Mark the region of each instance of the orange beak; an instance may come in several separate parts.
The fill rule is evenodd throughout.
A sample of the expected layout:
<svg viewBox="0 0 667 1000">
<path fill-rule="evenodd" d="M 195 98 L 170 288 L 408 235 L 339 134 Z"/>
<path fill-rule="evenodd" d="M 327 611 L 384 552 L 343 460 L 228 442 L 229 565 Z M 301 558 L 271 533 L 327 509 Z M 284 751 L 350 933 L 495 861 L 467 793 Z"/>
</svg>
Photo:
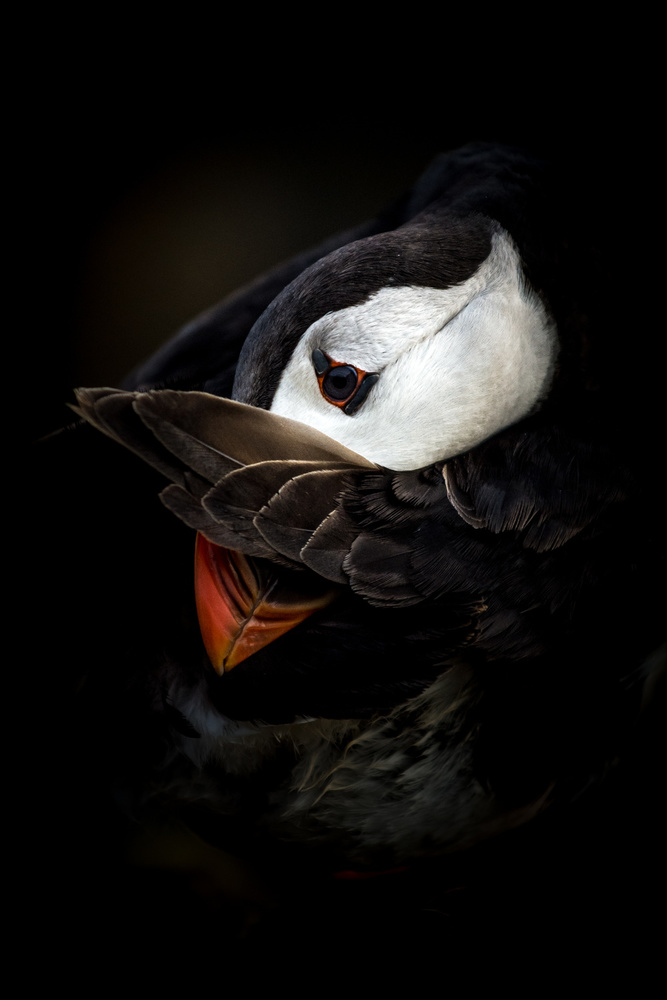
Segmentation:
<svg viewBox="0 0 667 1000">
<path fill-rule="evenodd" d="M 337 588 L 309 573 L 285 570 L 214 544 L 198 532 L 195 553 L 195 597 L 201 633 L 206 650 L 214 668 L 221 675 L 302 622 L 313 613 L 325 607 L 334 600 L 338 592 Z"/>
</svg>

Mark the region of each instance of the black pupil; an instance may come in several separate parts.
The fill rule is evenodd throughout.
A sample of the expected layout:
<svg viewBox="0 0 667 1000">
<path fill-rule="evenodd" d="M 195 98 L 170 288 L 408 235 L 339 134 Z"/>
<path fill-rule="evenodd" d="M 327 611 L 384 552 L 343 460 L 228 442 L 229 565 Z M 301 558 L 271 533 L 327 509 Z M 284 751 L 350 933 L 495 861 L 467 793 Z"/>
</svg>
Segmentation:
<svg viewBox="0 0 667 1000">
<path fill-rule="evenodd" d="M 344 365 L 331 368 L 322 381 L 322 386 L 323 390 L 330 399 L 337 401 L 342 401 L 347 399 L 352 393 L 356 387 L 357 381 L 357 371 L 352 367 Z"/>
</svg>

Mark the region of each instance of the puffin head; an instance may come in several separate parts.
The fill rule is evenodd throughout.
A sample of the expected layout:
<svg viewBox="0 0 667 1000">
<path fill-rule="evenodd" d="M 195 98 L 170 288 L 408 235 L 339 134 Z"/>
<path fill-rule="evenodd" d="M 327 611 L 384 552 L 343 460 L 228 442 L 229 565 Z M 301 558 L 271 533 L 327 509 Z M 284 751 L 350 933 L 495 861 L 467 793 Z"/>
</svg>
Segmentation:
<svg viewBox="0 0 667 1000">
<path fill-rule="evenodd" d="M 240 355 L 232 398 L 306 424 L 376 464 L 397 471 L 419 469 L 465 451 L 532 412 L 550 389 L 558 348 L 555 326 L 543 302 L 525 279 L 520 254 L 508 233 L 497 223 L 478 214 L 460 218 L 448 212 L 429 211 L 396 230 L 367 237 L 336 250 L 307 269 L 275 299 L 252 329 Z"/>
</svg>

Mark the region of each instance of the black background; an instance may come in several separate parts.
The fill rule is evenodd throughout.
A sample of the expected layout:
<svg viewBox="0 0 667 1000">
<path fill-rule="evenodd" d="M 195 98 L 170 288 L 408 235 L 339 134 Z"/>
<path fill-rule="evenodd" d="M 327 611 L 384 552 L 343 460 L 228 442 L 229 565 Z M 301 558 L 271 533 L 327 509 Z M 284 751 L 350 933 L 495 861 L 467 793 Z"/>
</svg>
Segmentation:
<svg viewBox="0 0 667 1000">
<path fill-rule="evenodd" d="M 15 38 L 16 67 L 9 93 L 8 214 L 16 223 L 7 239 L 12 268 L 7 294 L 6 380 L 17 425 L 33 440 L 67 420 L 74 385 L 112 385 L 186 321 L 271 265 L 374 213 L 409 186 L 435 153 L 478 139 L 517 142 L 554 150 L 576 150 L 584 165 L 599 164 L 601 184 L 615 196 L 609 210 L 623 216 L 641 210 L 655 149 L 649 61 L 630 74 L 627 59 L 637 43 L 625 31 L 582 34 L 578 25 L 555 23 L 553 12 L 509 35 L 470 25 L 403 23 L 362 31 L 357 24 L 256 15 L 240 20 L 138 24 L 112 10 L 84 17 L 22 24 Z M 639 981 L 657 944 L 652 916 L 656 815 L 651 783 L 659 773 L 652 763 L 639 797 L 626 786 L 637 821 L 617 834 L 618 806 L 604 808 L 586 828 L 582 850 L 572 850 L 580 829 L 568 828 L 531 848 L 540 865 L 515 872 L 484 860 L 481 875 L 464 871 L 464 893 L 457 896 L 456 874 L 446 873 L 446 895 L 427 891 L 431 873 L 413 875 L 413 881 L 329 888 L 321 898 L 306 884 L 282 882 L 278 909 L 250 875 L 220 871 L 205 852 L 183 841 L 172 831 L 143 847 L 140 839 L 124 882 L 110 885 L 112 866 L 83 844 L 84 864 L 67 871 L 77 853 L 68 821 L 41 816 L 39 778 L 31 772 L 9 804 L 9 827 L 32 826 L 29 844 L 40 843 L 43 855 L 19 861 L 21 896 L 28 913 L 17 925 L 26 975 L 94 990 L 110 979 L 169 990 L 178 972 L 192 989 L 218 978 L 220 988 L 263 976 L 321 991 L 335 971 L 348 984 L 358 976 L 353 963 L 361 960 L 371 981 L 391 980 L 396 963 L 421 985 L 421 967 L 437 968 L 438 989 L 486 980 L 544 982 L 583 963 L 594 984 L 622 967 Z M 616 825 L 615 840 L 581 886 L 608 823 Z M 238 926 L 268 913 L 239 947 Z M 646 844 L 651 861 L 636 857 Z"/>
<path fill-rule="evenodd" d="M 549 46 L 544 28 L 506 43 L 467 27 L 463 46 L 442 46 L 424 29 L 405 46 L 399 27 L 380 45 L 371 31 L 358 35 L 339 24 L 298 37 L 278 22 L 255 49 L 248 23 L 236 20 L 225 32 L 191 21 L 145 26 L 111 19 L 107 22 L 42 24 L 36 50 L 30 51 L 10 99 L 8 214 L 18 222 L 8 241 L 13 268 L 7 290 L 13 317 L 7 341 L 19 349 L 19 383 L 31 389 L 31 404 L 24 418 L 32 436 L 60 422 L 73 385 L 113 384 L 189 319 L 264 270 L 337 231 L 370 217 L 410 186 L 436 153 L 477 139 L 516 142 L 600 164 L 600 181 L 614 198 L 613 176 L 627 185 L 637 174 L 635 144 L 651 155 L 643 134 L 651 114 L 649 83 L 636 75 L 629 86 L 623 63 L 599 40 L 568 36 L 565 50 L 552 24 Z"/>
</svg>

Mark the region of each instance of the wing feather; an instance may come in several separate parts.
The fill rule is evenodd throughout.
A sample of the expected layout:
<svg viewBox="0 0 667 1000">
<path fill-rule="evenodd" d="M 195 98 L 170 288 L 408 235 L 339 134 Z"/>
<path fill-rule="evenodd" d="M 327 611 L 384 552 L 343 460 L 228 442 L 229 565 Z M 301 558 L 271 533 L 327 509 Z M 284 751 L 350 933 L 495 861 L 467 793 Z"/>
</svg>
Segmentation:
<svg viewBox="0 0 667 1000">
<path fill-rule="evenodd" d="M 533 427 L 513 428 L 445 464 L 443 474 L 449 500 L 463 520 L 474 527 L 487 529 L 495 534 L 519 531 L 523 547 L 541 552 L 557 549 L 582 532 L 594 530 L 608 508 L 627 499 L 632 487 L 632 478 L 619 456 L 605 442 L 581 438 L 575 433 L 558 426 L 537 421 Z"/>
</svg>

